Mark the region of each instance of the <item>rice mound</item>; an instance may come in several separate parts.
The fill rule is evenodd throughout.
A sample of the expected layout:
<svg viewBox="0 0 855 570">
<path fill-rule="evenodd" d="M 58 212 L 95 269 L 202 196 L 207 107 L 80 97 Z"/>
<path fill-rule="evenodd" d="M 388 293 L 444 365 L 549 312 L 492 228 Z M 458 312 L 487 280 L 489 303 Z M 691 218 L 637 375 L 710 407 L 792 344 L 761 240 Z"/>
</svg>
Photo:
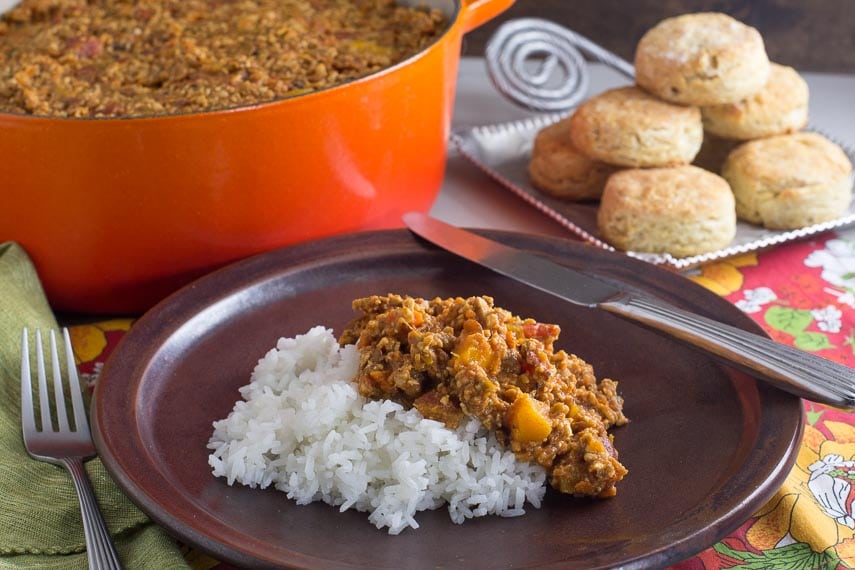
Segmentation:
<svg viewBox="0 0 855 570">
<path fill-rule="evenodd" d="M 340 508 L 369 512 L 369 521 L 379 529 L 387 526 L 389 534 L 397 534 L 408 527 L 418 528 L 415 513 L 447 504 L 452 521 L 459 524 L 469 518 L 491 514 L 509 517 L 523 514 L 526 501 L 538 509 L 545 492 L 546 473 L 542 467 L 519 461 L 474 419 L 454 430 L 391 401 L 370 401 L 359 395 L 352 380 L 357 374 L 359 355 L 355 345 L 340 346 L 329 328 L 317 326 L 294 338 L 282 338 L 258 363 L 228 418 L 213 422 L 209 461 L 215 476 L 226 478 L 227 483 L 266 488 L 271 485 L 301 505 L 320 500 Z"/>
</svg>

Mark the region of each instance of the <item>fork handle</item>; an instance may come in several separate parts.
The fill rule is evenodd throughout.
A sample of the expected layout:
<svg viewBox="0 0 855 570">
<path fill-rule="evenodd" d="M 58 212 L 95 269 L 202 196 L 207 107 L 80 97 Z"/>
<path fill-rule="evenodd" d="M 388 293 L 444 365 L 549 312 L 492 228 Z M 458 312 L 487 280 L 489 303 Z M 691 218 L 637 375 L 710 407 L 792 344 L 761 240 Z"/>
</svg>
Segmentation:
<svg viewBox="0 0 855 570">
<path fill-rule="evenodd" d="M 626 294 L 613 300 L 599 304 L 600 308 L 666 333 L 726 360 L 733 365 L 765 380 L 781 389 L 804 398 L 850 411 L 855 410 L 855 370 L 829 360 L 716 321 L 652 300 Z"/>
<path fill-rule="evenodd" d="M 96 500 L 81 458 L 62 458 L 62 463 L 71 475 L 77 492 L 81 509 L 88 560 L 90 570 L 109 570 L 122 568 L 114 545 Z"/>
</svg>

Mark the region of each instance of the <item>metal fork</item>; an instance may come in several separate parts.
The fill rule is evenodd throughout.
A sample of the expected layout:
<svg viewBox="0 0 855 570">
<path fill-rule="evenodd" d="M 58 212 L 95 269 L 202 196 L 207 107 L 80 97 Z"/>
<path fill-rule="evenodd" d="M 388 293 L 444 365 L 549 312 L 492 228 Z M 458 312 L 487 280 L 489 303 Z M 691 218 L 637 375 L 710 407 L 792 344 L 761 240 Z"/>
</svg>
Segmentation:
<svg viewBox="0 0 855 570">
<path fill-rule="evenodd" d="M 50 343 L 53 383 L 53 398 L 55 403 L 57 424 L 56 431 L 52 420 L 41 334 L 40 330 L 35 331 L 39 410 L 41 421 L 41 430 L 36 427 L 29 355 L 28 332 L 24 327 L 22 338 L 21 391 L 23 439 L 30 457 L 65 467 L 71 475 L 77 492 L 81 509 L 90 570 L 122 568 L 118 556 L 93 493 L 91 485 L 82 461 L 96 454 L 90 433 L 69 334 L 67 329 L 63 329 L 68 383 L 73 410 L 74 428 L 70 427 L 54 330 L 50 330 Z"/>
</svg>

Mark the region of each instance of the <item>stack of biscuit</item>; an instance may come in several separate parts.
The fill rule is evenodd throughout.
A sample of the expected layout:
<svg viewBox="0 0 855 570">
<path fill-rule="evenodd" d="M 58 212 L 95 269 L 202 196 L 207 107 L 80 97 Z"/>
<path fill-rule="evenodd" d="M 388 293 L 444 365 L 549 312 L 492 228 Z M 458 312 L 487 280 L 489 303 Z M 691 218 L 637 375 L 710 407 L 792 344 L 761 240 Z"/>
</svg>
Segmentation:
<svg viewBox="0 0 855 570">
<path fill-rule="evenodd" d="M 801 132 L 808 120 L 808 86 L 794 69 L 769 62 L 760 32 L 722 13 L 700 13 L 665 19 L 642 36 L 635 54 L 636 86 L 609 90 L 586 101 L 571 116 L 538 132 L 528 170 L 534 186 L 551 195 L 570 200 L 600 200 L 597 223 L 603 239 L 619 249 L 687 257 L 718 250 L 728 245 L 735 236 L 737 218 L 773 229 L 794 229 L 840 217 L 850 205 L 852 165 L 840 147 L 818 134 Z"/>
</svg>

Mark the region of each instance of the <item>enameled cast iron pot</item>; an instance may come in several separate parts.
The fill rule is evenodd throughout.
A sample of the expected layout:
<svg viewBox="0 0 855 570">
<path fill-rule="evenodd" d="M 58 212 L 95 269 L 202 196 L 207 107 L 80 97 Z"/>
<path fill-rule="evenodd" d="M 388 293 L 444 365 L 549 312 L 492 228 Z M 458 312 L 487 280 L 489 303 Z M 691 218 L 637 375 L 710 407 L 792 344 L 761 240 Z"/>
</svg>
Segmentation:
<svg viewBox="0 0 855 570">
<path fill-rule="evenodd" d="M 0 114 L 0 241 L 17 240 L 32 257 L 52 305 L 59 310 L 106 313 L 141 312 L 180 286 L 221 265 L 264 250 L 337 233 L 400 226 L 403 211 L 429 209 L 439 191 L 443 176 L 462 35 L 505 10 L 514 0 L 434 0 L 426 3 L 447 13 L 451 25 L 437 41 L 406 61 L 367 77 L 321 91 L 274 102 L 209 112 L 127 119 L 65 119 Z"/>
</svg>

